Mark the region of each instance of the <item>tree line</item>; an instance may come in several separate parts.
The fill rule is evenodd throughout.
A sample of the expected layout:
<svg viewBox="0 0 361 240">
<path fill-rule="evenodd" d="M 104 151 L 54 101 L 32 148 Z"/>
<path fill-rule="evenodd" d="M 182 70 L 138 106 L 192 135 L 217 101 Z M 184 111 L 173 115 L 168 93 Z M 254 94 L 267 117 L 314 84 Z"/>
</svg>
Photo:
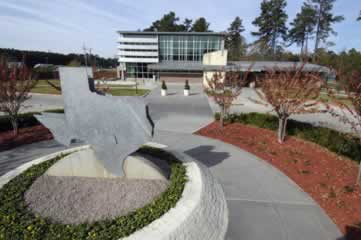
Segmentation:
<svg viewBox="0 0 361 240">
<path fill-rule="evenodd" d="M 0 56 L 4 56 L 11 62 L 20 62 L 24 59 L 26 65 L 31 68 L 40 63 L 43 64 L 63 65 L 67 65 L 76 66 L 85 65 L 85 61 L 84 54 L 76 54 L 72 53 L 68 54 L 64 54 L 51 52 L 39 51 L 33 51 L 13 49 L 4 48 L 0 48 Z M 88 65 L 96 65 L 101 68 L 113 68 L 117 66 L 117 60 L 114 58 L 104 58 L 97 55 L 87 54 Z"/>
<path fill-rule="evenodd" d="M 229 60 L 269 60 L 310 61 L 317 63 L 328 61 L 329 64 L 334 65 L 348 54 L 351 58 L 361 54 L 354 49 L 340 54 L 342 55 L 339 59 L 335 59 L 335 53 L 326 49 L 334 44 L 328 40 L 331 35 L 338 35 L 333 28 L 334 24 L 342 22 L 346 17 L 333 13 L 335 0 L 305 0 L 301 8 L 293 20 L 287 25 L 289 18 L 285 9 L 287 5 L 287 0 L 265 0 L 261 2 L 261 14 L 255 18 L 252 23 L 258 30 L 250 33 L 257 39 L 248 45 L 245 38 L 242 34 L 245 30 L 242 19 L 237 16 L 232 22 L 226 31 L 227 35 L 225 44 L 229 52 Z M 175 12 L 169 12 L 160 19 L 153 22 L 150 26 L 142 31 L 177 32 L 211 32 L 210 24 L 203 16 L 194 21 L 187 18 L 182 21 L 176 16 Z M 286 51 L 286 48 L 296 44 L 300 49 L 299 55 Z M 312 39 L 314 43 L 314 47 L 309 46 Z M 361 11 L 359 16 L 356 20 L 361 20 Z M 330 58 L 336 61 L 329 63 Z"/>
</svg>

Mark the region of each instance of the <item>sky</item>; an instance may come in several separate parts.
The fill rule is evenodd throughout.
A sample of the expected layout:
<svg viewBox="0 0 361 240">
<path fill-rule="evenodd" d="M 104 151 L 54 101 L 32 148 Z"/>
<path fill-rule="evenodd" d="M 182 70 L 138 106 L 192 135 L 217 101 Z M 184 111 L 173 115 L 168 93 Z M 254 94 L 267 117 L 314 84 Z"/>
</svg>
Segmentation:
<svg viewBox="0 0 361 240">
<path fill-rule="evenodd" d="M 116 56 L 117 36 L 116 30 L 134 30 L 143 29 L 150 26 L 152 22 L 160 18 L 170 11 L 174 11 L 181 20 L 188 18 L 195 19 L 204 16 L 210 24 L 210 29 L 214 31 L 225 31 L 236 16 L 240 17 L 246 30 L 243 34 L 249 43 L 256 39 L 250 33 L 258 29 L 251 23 L 260 13 L 260 5 L 263 0 L 0 0 L 0 48 L 14 48 L 26 50 L 35 50 L 66 53 L 80 53 L 84 44 L 88 48 L 92 48 L 92 53 L 105 57 L 112 57 Z M 335 51 L 341 51 L 353 48 L 361 50 L 361 21 L 355 22 L 361 8 L 361 0 L 337 0 L 334 7 L 334 13 L 345 16 L 346 20 L 335 25 L 334 29 L 339 35 L 330 37 L 329 41 L 335 42 L 335 46 L 329 48 Z M 293 19 L 302 6 L 303 0 L 289 0 L 286 10 L 289 16 L 289 22 Z M 288 50 L 298 51 L 297 45 Z"/>
</svg>

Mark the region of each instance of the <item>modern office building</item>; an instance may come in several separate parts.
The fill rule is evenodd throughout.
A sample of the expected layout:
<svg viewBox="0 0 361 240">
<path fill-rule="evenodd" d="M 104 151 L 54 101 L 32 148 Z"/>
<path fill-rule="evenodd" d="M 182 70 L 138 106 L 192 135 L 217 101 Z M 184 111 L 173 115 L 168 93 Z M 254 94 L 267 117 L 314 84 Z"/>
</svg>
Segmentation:
<svg viewBox="0 0 361 240">
<path fill-rule="evenodd" d="M 290 69 L 295 66 L 295 62 L 249 62 L 245 61 L 231 62 L 227 62 L 227 51 L 224 47 L 226 34 L 218 32 L 148 32 L 126 31 L 118 31 L 118 58 L 119 64 L 118 71 L 121 79 L 133 80 L 142 79 L 165 80 L 169 82 L 174 81 L 183 81 L 185 80 L 201 82 L 216 71 L 243 71 L 250 70 L 256 73 L 263 72 L 273 67 L 281 69 Z M 328 69 L 314 64 L 307 64 L 304 68 L 305 71 L 328 71 Z M 252 69 L 248 68 L 252 65 Z"/>
<path fill-rule="evenodd" d="M 119 31 L 118 46 L 118 57 L 120 74 L 123 79 L 148 79 L 146 78 L 160 79 L 164 78 L 171 79 L 183 78 L 198 79 L 202 78 L 203 72 L 201 68 L 187 68 L 191 65 L 196 66 L 202 66 L 203 56 L 207 53 L 224 50 L 224 44 L 225 34 L 210 32 L 205 33 L 187 32 L 145 32 Z M 179 66 L 185 66 L 182 68 Z"/>
</svg>

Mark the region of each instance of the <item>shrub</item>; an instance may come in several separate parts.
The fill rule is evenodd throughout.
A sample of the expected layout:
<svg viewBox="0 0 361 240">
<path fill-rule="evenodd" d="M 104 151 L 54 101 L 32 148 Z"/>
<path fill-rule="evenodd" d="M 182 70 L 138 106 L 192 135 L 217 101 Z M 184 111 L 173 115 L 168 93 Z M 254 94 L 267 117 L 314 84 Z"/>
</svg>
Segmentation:
<svg viewBox="0 0 361 240">
<path fill-rule="evenodd" d="M 189 82 L 187 79 L 185 82 L 184 90 L 190 90 L 190 87 Z"/>
<path fill-rule="evenodd" d="M 186 168 L 172 155 L 162 150 L 145 147 L 139 150 L 140 152 L 161 158 L 167 161 L 171 167 L 171 173 L 169 187 L 157 198 L 147 205 L 125 216 L 118 217 L 114 219 L 76 225 L 54 223 L 49 220 L 33 214 L 27 209 L 24 199 L 24 194 L 34 181 L 63 156 L 57 157 L 53 159 L 31 167 L 20 175 L 14 178 L 0 190 L 0 239 L 26 239 L 30 240 L 45 239 L 52 240 L 59 239 L 99 239 L 103 240 L 110 239 L 118 239 L 127 236 L 149 224 L 160 217 L 170 209 L 173 208 L 181 197 L 186 181 Z"/>
<path fill-rule="evenodd" d="M 162 82 L 161 89 L 166 90 L 167 90 L 167 86 L 164 80 Z"/>
<path fill-rule="evenodd" d="M 358 162 L 361 162 L 361 150 L 360 139 L 353 135 L 339 132 L 328 128 L 320 127 L 316 127 L 308 123 L 304 123 L 293 120 L 289 120 L 288 124 L 287 133 L 288 135 L 297 137 L 317 144 L 335 153 L 349 158 Z M 227 117 L 226 121 L 230 123 L 240 123 L 276 131 L 278 126 L 278 120 L 276 116 L 258 113 L 249 113 L 247 114 L 231 114 Z M 219 114 L 215 114 L 216 121 L 219 117 Z"/>
<path fill-rule="evenodd" d="M 23 128 L 35 126 L 40 124 L 34 116 L 36 114 L 42 114 L 39 112 L 28 112 L 30 113 L 25 113 L 19 114 L 18 119 L 18 126 L 19 128 Z M 0 116 L 0 132 L 8 131 L 12 130 L 12 125 L 10 120 L 8 116 Z M 60 113 L 64 113 L 64 109 L 51 109 L 53 110 L 47 110 L 43 112 Z"/>
</svg>

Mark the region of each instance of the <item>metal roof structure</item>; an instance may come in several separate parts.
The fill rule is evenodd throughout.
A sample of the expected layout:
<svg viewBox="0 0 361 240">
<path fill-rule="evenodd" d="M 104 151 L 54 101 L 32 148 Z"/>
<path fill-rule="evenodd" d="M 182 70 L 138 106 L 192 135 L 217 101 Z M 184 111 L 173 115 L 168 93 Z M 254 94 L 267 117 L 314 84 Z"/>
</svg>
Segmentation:
<svg viewBox="0 0 361 240">
<path fill-rule="evenodd" d="M 268 61 L 246 61 L 228 62 L 226 66 L 220 65 L 205 65 L 201 62 L 181 61 L 166 61 L 158 63 L 148 65 L 149 70 L 164 71 L 227 71 L 246 71 L 248 70 L 252 72 L 263 72 L 272 69 L 276 69 L 282 71 L 288 71 L 296 69 L 294 68 L 299 68 L 305 63 L 297 62 Z M 304 66 L 303 71 L 308 72 L 322 72 L 329 73 L 330 69 L 329 68 L 314 64 L 306 63 Z"/>
<path fill-rule="evenodd" d="M 134 31 L 117 31 L 117 33 L 121 34 L 125 34 L 142 35 L 196 35 L 217 36 L 224 36 L 228 34 L 225 32 L 152 32 Z"/>
<path fill-rule="evenodd" d="M 152 70 L 163 71 L 171 70 L 172 71 L 217 71 L 224 70 L 226 66 L 216 65 L 205 65 L 201 63 L 203 62 L 185 61 L 164 61 L 162 62 L 148 65 L 148 69 Z"/>
</svg>

